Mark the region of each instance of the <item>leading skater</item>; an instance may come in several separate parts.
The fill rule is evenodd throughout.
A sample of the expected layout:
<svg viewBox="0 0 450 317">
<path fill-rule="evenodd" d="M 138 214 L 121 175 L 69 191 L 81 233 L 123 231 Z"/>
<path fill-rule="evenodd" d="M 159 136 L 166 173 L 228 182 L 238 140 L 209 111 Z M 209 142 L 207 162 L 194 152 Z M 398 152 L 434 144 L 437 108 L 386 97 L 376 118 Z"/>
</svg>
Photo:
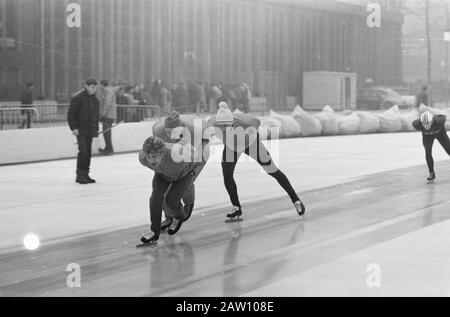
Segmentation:
<svg viewBox="0 0 450 317">
<path fill-rule="evenodd" d="M 213 127 L 217 127 L 215 134 L 224 144 L 224 148 L 222 158 L 222 169 L 225 186 L 233 206 L 231 213 L 227 214 L 229 220 L 239 219 L 243 214 L 238 195 L 237 186 L 234 177 L 235 168 L 241 154 L 244 153 L 257 161 L 267 174 L 275 178 L 282 188 L 286 191 L 295 207 L 298 215 L 303 216 L 305 213 L 305 207 L 285 175 L 274 163 L 269 152 L 261 141 L 257 130 L 260 124 L 259 120 L 245 113 L 237 113 L 233 114 L 230 110 L 226 102 L 221 102 L 216 116 L 210 119 L 209 124 Z"/>
<path fill-rule="evenodd" d="M 422 132 L 423 140 L 423 145 L 425 149 L 426 155 L 426 160 L 429 170 L 429 176 L 427 179 L 428 182 L 433 182 L 436 178 L 434 167 L 434 160 L 432 155 L 432 151 L 433 145 L 436 139 L 450 156 L 450 140 L 447 134 L 445 126 L 446 120 L 447 119 L 445 115 L 432 115 L 428 110 L 421 115 L 420 119 L 414 121 L 412 124 L 415 129 Z"/>
<path fill-rule="evenodd" d="M 163 201 L 165 200 L 168 208 L 170 208 L 174 218 L 169 228 L 168 235 L 173 235 L 179 231 L 185 219 L 185 214 L 181 199 L 186 190 L 192 185 L 199 173 L 198 164 L 194 159 L 189 159 L 185 162 L 174 158 L 172 153 L 179 153 L 183 158 L 186 150 L 188 156 L 192 158 L 195 157 L 194 148 L 185 142 L 181 141 L 175 144 L 167 144 L 157 137 L 153 136 L 145 141 L 142 151 L 139 152 L 139 160 L 141 164 L 151 169 L 155 172 L 152 184 L 152 193 L 149 201 L 151 224 L 151 231 L 140 239 L 143 244 L 153 244 L 158 241 L 161 230 L 161 222 Z"/>
<path fill-rule="evenodd" d="M 195 117 L 191 115 L 182 115 L 176 111 L 172 111 L 166 118 L 162 118 L 154 124 L 152 129 L 153 135 L 161 139 L 166 143 L 177 143 L 184 139 L 196 148 L 197 153 L 201 153 L 205 154 L 197 161 L 197 170 L 196 175 L 199 175 L 206 163 L 209 157 L 209 139 L 204 139 L 203 136 L 208 124 L 206 120 Z M 185 217 L 184 221 L 187 221 L 191 216 L 193 211 L 195 200 L 195 179 L 194 177 L 192 185 L 187 188 L 182 198 L 184 205 Z M 165 231 L 172 223 L 174 219 L 173 214 L 167 204 L 165 199 L 163 205 L 163 210 L 165 215 L 165 219 L 161 225 L 161 231 Z"/>
</svg>

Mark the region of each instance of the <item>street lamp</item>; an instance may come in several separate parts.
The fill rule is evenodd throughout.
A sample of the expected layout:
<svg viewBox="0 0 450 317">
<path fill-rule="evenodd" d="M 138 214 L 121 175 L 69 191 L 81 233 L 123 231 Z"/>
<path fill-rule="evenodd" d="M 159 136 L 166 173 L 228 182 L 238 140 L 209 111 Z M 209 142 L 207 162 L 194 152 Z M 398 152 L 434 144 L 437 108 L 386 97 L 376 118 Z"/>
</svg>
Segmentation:
<svg viewBox="0 0 450 317">
<path fill-rule="evenodd" d="M 448 72 L 449 68 L 448 67 L 448 47 L 450 40 L 450 30 L 445 30 L 444 33 L 445 50 L 445 60 L 446 58 L 445 64 L 446 70 L 445 68 L 445 72 L 446 92 L 446 106 L 448 109 L 449 103 L 449 91 Z"/>
</svg>

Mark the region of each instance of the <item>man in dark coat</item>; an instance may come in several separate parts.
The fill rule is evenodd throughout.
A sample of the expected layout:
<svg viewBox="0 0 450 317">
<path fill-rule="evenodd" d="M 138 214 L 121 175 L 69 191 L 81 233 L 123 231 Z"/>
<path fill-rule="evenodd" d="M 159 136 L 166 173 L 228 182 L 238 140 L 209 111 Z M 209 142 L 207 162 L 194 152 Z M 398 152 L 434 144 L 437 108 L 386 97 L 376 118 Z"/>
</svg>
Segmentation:
<svg viewBox="0 0 450 317">
<path fill-rule="evenodd" d="M 32 109 L 33 105 L 33 92 L 34 86 L 32 83 L 28 83 L 25 89 L 22 94 L 21 99 L 21 107 L 25 110 L 21 110 L 21 114 L 25 116 L 21 123 L 21 129 L 25 128 L 25 125 L 29 130 L 31 126 Z"/>
<path fill-rule="evenodd" d="M 94 179 L 90 178 L 89 173 L 92 153 L 91 151 L 93 138 L 98 136 L 99 120 L 99 101 L 96 96 L 97 82 L 95 79 L 88 79 L 85 83 L 85 89 L 72 98 L 68 113 L 68 120 L 69 126 L 73 134 L 77 137 L 79 150 L 77 162 L 76 183 L 83 184 L 95 183 Z"/>
</svg>

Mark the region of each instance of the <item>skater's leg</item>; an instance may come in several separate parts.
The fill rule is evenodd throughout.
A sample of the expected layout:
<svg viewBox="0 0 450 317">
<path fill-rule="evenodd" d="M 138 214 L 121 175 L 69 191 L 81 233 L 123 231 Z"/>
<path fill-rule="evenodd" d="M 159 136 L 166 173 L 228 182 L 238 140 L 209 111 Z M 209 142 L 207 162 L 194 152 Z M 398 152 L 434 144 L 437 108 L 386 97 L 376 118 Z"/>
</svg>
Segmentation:
<svg viewBox="0 0 450 317">
<path fill-rule="evenodd" d="M 181 199 L 187 188 L 191 186 L 193 181 L 194 175 L 187 175 L 182 179 L 178 181 L 173 183 L 171 188 L 167 195 L 166 200 L 168 206 L 174 213 L 174 219 L 170 226 L 168 231 L 169 235 L 173 235 L 178 232 L 186 218 L 183 206 L 181 202 Z"/>
<path fill-rule="evenodd" d="M 182 197 L 182 202 L 183 200 L 184 205 L 193 205 L 195 202 L 195 184 L 192 184 L 192 185 L 188 187 Z"/>
<path fill-rule="evenodd" d="M 191 214 L 195 201 L 195 184 L 193 184 L 187 188 L 182 197 L 182 201 L 184 205 L 184 210 L 186 218 L 185 220 L 187 220 L 190 216 L 190 212 Z M 167 226 L 167 224 L 170 225 L 170 224 L 173 219 L 175 214 L 169 206 L 168 207 L 167 200 L 167 194 L 169 190 L 170 192 L 171 187 L 171 185 L 166 193 L 163 203 L 163 209 L 165 216 L 166 220 L 164 221 L 162 225 L 165 228 L 161 230 L 165 230 Z M 188 216 L 187 211 L 189 211 L 189 215 Z"/>
<path fill-rule="evenodd" d="M 182 200 L 184 204 L 184 211 L 185 217 L 184 221 L 187 221 L 191 216 L 194 208 L 195 198 L 195 184 L 190 185 L 183 195 Z"/>
<path fill-rule="evenodd" d="M 166 197 L 166 201 L 167 205 L 174 214 L 175 219 L 183 221 L 184 219 L 184 210 L 182 205 L 181 200 L 183 196 L 186 191 L 192 184 L 193 177 L 191 175 L 187 175 L 187 176 L 178 181 L 173 183 Z"/>
<path fill-rule="evenodd" d="M 428 167 L 430 173 L 434 173 L 434 160 L 432 155 L 432 151 L 434 140 L 435 139 L 427 136 L 424 136 L 423 139 L 423 145 L 425 149 L 426 156 L 426 160 Z"/>
<path fill-rule="evenodd" d="M 163 199 L 162 209 L 166 218 L 173 218 L 174 216 L 174 214 L 170 209 L 167 204 L 167 195 L 169 191 L 171 188 L 172 184 L 170 184 L 164 195 L 164 201 Z"/>
<path fill-rule="evenodd" d="M 153 189 L 152 194 L 149 201 L 150 212 L 151 224 L 151 230 L 158 238 L 161 230 L 162 204 L 164 199 L 164 195 L 166 191 L 170 184 L 170 183 L 163 179 L 159 174 L 155 174 L 153 180 L 152 185 Z"/>
<path fill-rule="evenodd" d="M 225 147 L 223 152 L 222 159 L 222 170 L 224 181 L 225 186 L 230 198 L 232 205 L 241 208 L 238 195 L 236 183 L 234 179 L 234 173 L 237 162 L 240 156 L 240 154 L 233 152 Z"/>
<path fill-rule="evenodd" d="M 268 174 L 277 180 L 280 185 L 286 192 L 290 198 L 293 203 L 300 201 L 299 197 L 293 188 L 290 182 L 284 173 L 278 169 L 276 165 L 273 161 L 270 154 L 262 142 L 259 140 L 255 144 L 246 149 L 245 153 L 257 161 L 266 172 Z"/>
<path fill-rule="evenodd" d="M 167 198 L 167 194 L 171 188 L 172 184 L 170 184 L 164 195 L 163 203 L 162 205 L 162 209 L 164 213 L 165 217 L 165 219 L 161 224 L 161 231 L 164 231 L 168 229 L 172 223 L 174 218 L 174 212 L 168 207 L 166 199 Z"/>
</svg>

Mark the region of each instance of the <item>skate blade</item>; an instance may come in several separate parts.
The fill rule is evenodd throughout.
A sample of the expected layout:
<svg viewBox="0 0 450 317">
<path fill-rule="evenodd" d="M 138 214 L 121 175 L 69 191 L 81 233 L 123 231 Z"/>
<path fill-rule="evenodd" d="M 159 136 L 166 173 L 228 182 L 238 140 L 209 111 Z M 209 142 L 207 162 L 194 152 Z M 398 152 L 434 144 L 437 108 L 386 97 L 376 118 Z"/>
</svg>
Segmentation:
<svg viewBox="0 0 450 317">
<path fill-rule="evenodd" d="M 435 183 L 434 179 L 433 181 L 427 181 L 427 184 L 435 184 Z"/>
<path fill-rule="evenodd" d="M 152 247 L 156 246 L 158 242 L 156 241 L 149 243 L 141 243 L 137 245 L 136 244 L 136 248 L 143 248 Z"/>
<path fill-rule="evenodd" d="M 230 218 L 228 219 L 227 220 L 226 218 L 225 223 L 231 223 L 242 222 L 243 220 L 243 218 Z"/>
</svg>

